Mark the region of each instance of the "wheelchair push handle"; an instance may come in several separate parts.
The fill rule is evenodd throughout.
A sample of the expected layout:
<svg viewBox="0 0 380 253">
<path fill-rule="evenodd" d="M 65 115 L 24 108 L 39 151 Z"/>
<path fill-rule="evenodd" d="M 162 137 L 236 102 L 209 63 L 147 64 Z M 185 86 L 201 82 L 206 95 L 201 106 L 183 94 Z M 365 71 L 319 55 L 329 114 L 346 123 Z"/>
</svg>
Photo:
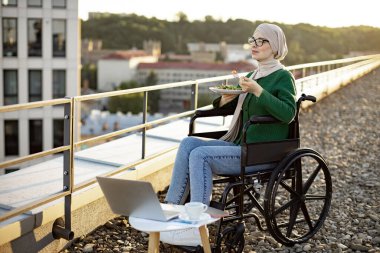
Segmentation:
<svg viewBox="0 0 380 253">
<path fill-rule="evenodd" d="M 300 98 L 299 97 L 299 102 L 306 101 L 310 101 L 314 103 L 317 101 L 315 100 L 317 100 L 315 96 L 310 95 L 302 94 Z"/>
</svg>

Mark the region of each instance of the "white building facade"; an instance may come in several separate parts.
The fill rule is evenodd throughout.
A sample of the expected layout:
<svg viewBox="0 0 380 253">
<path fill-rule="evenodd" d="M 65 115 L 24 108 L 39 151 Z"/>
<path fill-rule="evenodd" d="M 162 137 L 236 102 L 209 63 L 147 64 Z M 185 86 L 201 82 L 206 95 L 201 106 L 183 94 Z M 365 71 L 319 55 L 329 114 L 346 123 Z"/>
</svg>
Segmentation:
<svg viewBox="0 0 380 253">
<path fill-rule="evenodd" d="M 78 0 L 1 0 L 0 19 L 0 33 L 1 37 L 0 56 L 0 106 L 33 102 L 80 95 L 80 34 L 78 14 Z M 0 162 L 63 145 L 63 106 L 53 106 L 0 114 Z M 7 168 L 6 173 L 19 168 Z M 5 170 L 0 170 L 1 175 Z"/>
<path fill-rule="evenodd" d="M 99 60 L 97 64 L 98 86 L 98 91 L 111 91 L 118 87 L 122 82 L 126 81 L 135 80 L 136 70 L 138 64 L 143 63 L 153 63 L 158 61 L 158 55 L 148 55 L 145 51 L 139 50 L 128 50 L 126 51 L 120 51 L 112 53 L 106 56 Z"/>
</svg>

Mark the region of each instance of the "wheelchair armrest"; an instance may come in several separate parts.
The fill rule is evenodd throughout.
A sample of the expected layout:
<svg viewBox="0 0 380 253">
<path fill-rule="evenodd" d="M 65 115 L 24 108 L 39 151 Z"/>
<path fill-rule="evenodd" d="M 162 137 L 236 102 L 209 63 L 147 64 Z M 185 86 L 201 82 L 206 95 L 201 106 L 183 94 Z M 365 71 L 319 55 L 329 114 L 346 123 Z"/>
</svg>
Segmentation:
<svg viewBox="0 0 380 253">
<path fill-rule="evenodd" d="M 246 133 L 249 127 L 253 124 L 270 124 L 277 123 L 281 122 L 277 119 L 273 117 L 268 115 L 263 115 L 265 116 L 252 116 L 248 121 L 244 123 L 242 135 L 242 139 L 243 143 L 246 143 Z"/>
<path fill-rule="evenodd" d="M 189 127 L 189 136 L 194 134 L 194 123 L 197 118 L 205 117 L 224 116 L 233 115 L 235 109 L 234 108 L 230 109 L 220 108 L 212 108 L 214 109 L 206 110 L 196 110 L 193 116 L 191 117 Z"/>
<path fill-rule="evenodd" d="M 221 116 L 226 116 L 231 115 L 234 113 L 234 109 L 230 109 L 216 108 L 212 108 L 214 109 L 206 110 L 196 110 L 194 116 L 192 116 L 197 118 L 200 117 L 204 117 Z"/>
</svg>

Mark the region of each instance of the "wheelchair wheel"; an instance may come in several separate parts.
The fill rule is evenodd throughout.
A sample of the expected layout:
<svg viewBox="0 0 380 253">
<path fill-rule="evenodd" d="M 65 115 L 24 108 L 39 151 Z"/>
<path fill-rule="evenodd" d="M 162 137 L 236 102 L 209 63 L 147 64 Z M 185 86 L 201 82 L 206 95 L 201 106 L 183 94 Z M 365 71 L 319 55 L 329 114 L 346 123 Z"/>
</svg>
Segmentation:
<svg viewBox="0 0 380 253">
<path fill-rule="evenodd" d="M 264 202 L 265 218 L 267 227 L 272 236 L 279 242 L 287 246 L 291 246 L 297 243 L 303 243 L 312 237 L 321 227 L 328 214 L 330 208 L 332 195 L 332 186 L 331 177 L 327 166 L 323 158 L 315 151 L 311 149 L 300 149 L 285 158 L 273 172 L 267 185 Z"/>
</svg>

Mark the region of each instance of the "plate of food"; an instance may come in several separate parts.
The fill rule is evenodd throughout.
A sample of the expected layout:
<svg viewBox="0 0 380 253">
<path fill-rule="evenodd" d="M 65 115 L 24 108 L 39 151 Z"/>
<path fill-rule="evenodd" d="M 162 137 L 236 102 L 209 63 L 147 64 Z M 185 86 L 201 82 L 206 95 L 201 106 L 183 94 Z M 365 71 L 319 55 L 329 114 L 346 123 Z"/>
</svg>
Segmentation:
<svg viewBox="0 0 380 253">
<path fill-rule="evenodd" d="M 216 93 L 221 94 L 240 94 L 244 93 L 240 86 L 232 85 L 218 85 L 220 86 L 210 87 L 209 88 L 210 90 Z"/>
</svg>

